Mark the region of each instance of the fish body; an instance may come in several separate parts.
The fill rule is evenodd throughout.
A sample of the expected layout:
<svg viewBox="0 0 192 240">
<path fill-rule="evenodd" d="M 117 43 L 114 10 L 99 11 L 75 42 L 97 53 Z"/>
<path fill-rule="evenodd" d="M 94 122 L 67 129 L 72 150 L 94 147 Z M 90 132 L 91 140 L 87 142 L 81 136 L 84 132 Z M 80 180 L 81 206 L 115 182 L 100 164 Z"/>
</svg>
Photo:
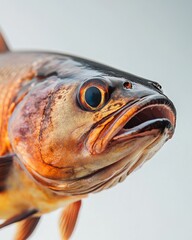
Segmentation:
<svg viewBox="0 0 192 240">
<path fill-rule="evenodd" d="M 30 235 L 40 219 L 41 215 L 61 207 L 65 208 L 61 218 L 60 226 L 63 239 L 68 239 L 71 235 L 76 222 L 82 199 L 90 193 L 98 192 L 111 187 L 122 181 L 132 172 L 153 156 L 162 146 L 173 135 L 176 123 L 176 112 L 173 104 L 164 94 L 159 84 L 155 82 L 141 78 L 95 62 L 73 56 L 55 53 L 31 52 L 10 52 L 4 40 L 1 35 L 0 42 L 0 142 L 0 170 L 2 174 L 0 181 L 0 218 L 6 220 L 0 227 L 19 221 L 19 226 L 16 239 L 27 239 Z"/>
</svg>

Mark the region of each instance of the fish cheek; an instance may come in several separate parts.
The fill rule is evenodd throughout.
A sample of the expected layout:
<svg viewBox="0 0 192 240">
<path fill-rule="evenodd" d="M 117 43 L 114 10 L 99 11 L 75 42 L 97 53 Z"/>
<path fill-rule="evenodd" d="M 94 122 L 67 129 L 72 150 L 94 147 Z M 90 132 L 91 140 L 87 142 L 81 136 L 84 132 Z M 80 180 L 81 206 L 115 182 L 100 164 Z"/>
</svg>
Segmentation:
<svg viewBox="0 0 192 240">
<path fill-rule="evenodd" d="M 16 153 L 24 166 L 30 171 L 34 171 L 40 174 L 40 175 L 47 176 L 49 173 L 54 174 L 54 169 L 43 162 L 40 150 L 39 141 L 39 135 L 41 131 L 42 120 L 44 115 L 49 114 L 47 113 L 45 114 L 45 107 L 50 104 L 50 97 L 57 83 L 44 83 L 46 84 L 41 84 L 34 88 L 19 104 L 14 110 L 9 122 L 9 136 L 11 144 L 13 149 Z"/>
<path fill-rule="evenodd" d="M 51 104 L 44 113 L 49 113 L 42 122 L 41 134 L 39 139 L 40 141 L 40 149 L 42 158 L 45 163 L 54 167 L 58 172 L 62 172 L 62 179 L 74 178 L 79 171 L 85 171 L 83 167 L 87 164 L 90 164 L 90 154 L 86 148 L 85 143 L 87 134 L 95 123 L 100 119 L 97 113 L 82 110 L 76 103 L 76 92 L 74 88 L 68 91 L 61 89 L 56 93 L 52 99 Z"/>
</svg>

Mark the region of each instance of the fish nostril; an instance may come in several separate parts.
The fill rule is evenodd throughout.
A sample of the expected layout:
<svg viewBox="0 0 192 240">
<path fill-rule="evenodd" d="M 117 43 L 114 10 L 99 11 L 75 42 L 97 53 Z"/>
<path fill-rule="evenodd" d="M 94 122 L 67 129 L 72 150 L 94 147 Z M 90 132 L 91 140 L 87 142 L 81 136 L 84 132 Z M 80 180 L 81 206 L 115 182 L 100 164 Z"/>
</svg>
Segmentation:
<svg viewBox="0 0 192 240">
<path fill-rule="evenodd" d="M 157 89 L 158 91 L 162 92 L 163 90 L 162 91 L 162 86 L 160 84 L 156 82 L 152 82 L 151 85 L 152 83 L 153 87 Z"/>
<path fill-rule="evenodd" d="M 123 87 L 126 89 L 132 89 L 132 84 L 129 82 L 127 81 L 123 83 Z"/>
</svg>

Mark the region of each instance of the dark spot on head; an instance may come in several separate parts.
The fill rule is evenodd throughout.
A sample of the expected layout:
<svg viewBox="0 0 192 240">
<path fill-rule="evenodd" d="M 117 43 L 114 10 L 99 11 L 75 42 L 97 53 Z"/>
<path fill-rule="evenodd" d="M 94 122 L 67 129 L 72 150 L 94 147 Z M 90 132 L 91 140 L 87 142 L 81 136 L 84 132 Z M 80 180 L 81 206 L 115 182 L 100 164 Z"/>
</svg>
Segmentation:
<svg viewBox="0 0 192 240">
<path fill-rule="evenodd" d="M 42 104 L 38 101 L 34 103 L 34 108 L 35 106 L 36 110 L 39 110 L 40 108 L 40 104 Z"/>
<path fill-rule="evenodd" d="M 123 106 L 123 104 L 119 102 L 117 103 L 116 103 L 109 105 L 107 110 L 105 111 L 110 111 L 114 109 L 118 109 Z"/>
<path fill-rule="evenodd" d="M 19 130 L 20 135 L 23 136 L 27 135 L 28 132 L 29 134 L 29 128 L 27 127 L 21 127 Z"/>
<path fill-rule="evenodd" d="M 102 118 L 102 114 L 103 113 L 100 112 L 96 113 L 93 120 L 96 121 L 100 120 Z"/>
<path fill-rule="evenodd" d="M 69 175 L 74 175 L 74 171 L 73 167 L 66 167 L 64 170 L 65 173 Z"/>
<path fill-rule="evenodd" d="M 61 99 L 62 97 L 62 95 L 60 95 L 59 94 L 58 99 Z"/>
<path fill-rule="evenodd" d="M 51 147 L 49 147 L 50 152 L 54 152 L 54 149 Z"/>
</svg>

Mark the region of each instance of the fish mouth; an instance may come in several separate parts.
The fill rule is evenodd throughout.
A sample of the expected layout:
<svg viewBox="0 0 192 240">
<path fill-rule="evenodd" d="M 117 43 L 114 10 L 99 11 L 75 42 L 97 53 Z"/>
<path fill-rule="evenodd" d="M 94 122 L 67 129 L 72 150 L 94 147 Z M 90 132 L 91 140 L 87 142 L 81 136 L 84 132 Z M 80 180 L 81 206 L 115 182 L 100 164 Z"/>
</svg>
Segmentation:
<svg viewBox="0 0 192 240">
<path fill-rule="evenodd" d="M 147 132 L 153 129 L 157 129 L 157 128 L 163 131 L 166 128 L 170 129 L 169 134 L 169 138 L 171 138 L 173 134 L 174 130 L 175 122 L 175 118 L 173 113 L 168 106 L 167 106 L 163 104 L 150 104 L 137 111 L 126 123 L 123 127 L 112 139 L 113 141 L 118 140 L 116 141 L 121 141 L 135 137 L 146 135 L 146 131 Z"/>
<path fill-rule="evenodd" d="M 175 108 L 173 104 L 170 100 L 163 96 L 160 97 L 152 95 L 139 100 L 133 103 L 128 104 L 114 114 L 108 118 L 104 120 L 104 122 L 98 124 L 98 126 L 90 132 L 90 135 L 86 143 L 87 149 L 93 154 L 97 154 L 102 152 L 109 146 L 114 143 L 123 142 L 138 137 L 146 136 L 148 134 L 153 134 L 153 130 L 157 129 L 162 132 L 166 129 L 168 129 L 167 139 L 171 138 L 174 132 L 176 121 L 176 112 Z M 94 138 L 94 134 L 98 136 Z"/>
</svg>

